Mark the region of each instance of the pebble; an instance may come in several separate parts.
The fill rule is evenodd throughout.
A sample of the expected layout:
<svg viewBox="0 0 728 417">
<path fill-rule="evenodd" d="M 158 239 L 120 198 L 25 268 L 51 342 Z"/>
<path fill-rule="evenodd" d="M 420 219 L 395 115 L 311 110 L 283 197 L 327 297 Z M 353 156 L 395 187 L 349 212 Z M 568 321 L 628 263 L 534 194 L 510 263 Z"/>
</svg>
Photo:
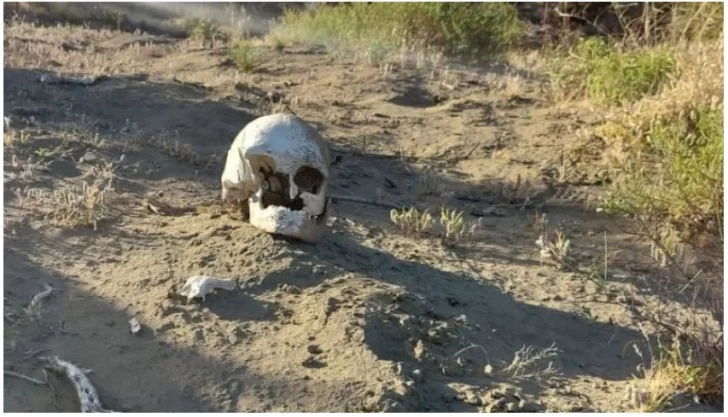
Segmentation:
<svg viewBox="0 0 728 417">
<path fill-rule="evenodd" d="M 422 382 L 424 379 L 424 375 L 421 369 L 416 369 L 412 371 L 412 376 L 417 383 Z"/>
<path fill-rule="evenodd" d="M 492 365 L 488 364 L 484 366 L 484 374 L 487 376 L 492 376 L 493 372 L 493 368 Z"/>
</svg>

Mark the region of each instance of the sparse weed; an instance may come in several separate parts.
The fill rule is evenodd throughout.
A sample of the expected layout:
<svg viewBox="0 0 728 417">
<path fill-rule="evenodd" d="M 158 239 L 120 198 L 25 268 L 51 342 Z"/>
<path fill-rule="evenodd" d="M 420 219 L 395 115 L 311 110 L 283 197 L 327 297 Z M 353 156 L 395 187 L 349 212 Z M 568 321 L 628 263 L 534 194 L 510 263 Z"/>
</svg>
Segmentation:
<svg viewBox="0 0 728 417">
<path fill-rule="evenodd" d="M 390 213 L 390 218 L 392 222 L 407 233 L 424 233 L 430 230 L 434 224 L 434 220 L 429 212 L 426 211 L 422 212 L 413 207 L 414 208 L 395 210 L 397 209 L 392 209 Z"/>
<path fill-rule="evenodd" d="M 560 352 L 555 343 L 546 348 L 535 348 L 531 346 L 524 346 L 514 354 L 514 357 L 510 364 L 503 371 L 514 378 L 546 378 L 558 374 L 558 370 L 553 366 L 553 361 L 549 361 L 547 366 L 543 369 L 539 369 L 535 366 L 540 362 L 557 357 Z"/>
<path fill-rule="evenodd" d="M 99 147 L 104 143 L 104 138 L 100 134 L 94 122 L 92 121 L 84 115 L 82 115 L 79 123 L 73 130 L 73 134 L 81 143 L 95 147 Z"/>
<path fill-rule="evenodd" d="M 30 134 L 26 131 L 22 129 L 21 130 L 9 129 L 6 128 L 3 133 L 4 137 L 4 146 L 7 148 L 11 148 L 27 144 L 30 139 Z"/>
<path fill-rule="evenodd" d="M 59 148 L 53 149 L 43 147 L 43 148 L 36 149 L 33 153 L 37 158 L 39 163 L 42 163 L 52 161 L 58 158 L 62 153 Z"/>
<path fill-rule="evenodd" d="M 540 211 L 536 210 L 533 214 L 529 216 L 529 225 L 528 225 L 531 230 L 540 234 L 544 233 L 547 229 L 548 223 L 548 219 L 545 213 L 541 213 Z"/>
<path fill-rule="evenodd" d="M 552 241 L 548 236 L 548 232 L 544 232 L 535 243 L 540 250 L 540 259 L 542 266 L 545 259 L 554 259 L 557 263 L 557 268 L 562 269 L 562 268 L 569 269 L 572 267 L 569 256 L 569 252 L 571 245 L 571 241 L 565 237 L 562 231 L 557 230 L 555 234 L 555 240 Z"/>
<path fill-rule="evenodd" d="M 523 204 L 527 202 L 528 197 L 526 195 L 529 189 L 529 183 L 523 181 L 521 175 L 519 174 L 515 183 L 500 183 L 498 190 L 499 197 L 505 204 Z"/>
<path fill-rule="evenodd" d="M 43 191 L 39 189 L 26 186 L 24 189 L 17 188 L 13 189 L 13 193 L 17 202 L 19 207 L 24 207 L 27 200 L 42 200 L 44 195 Z"/>
<path fill-rule="evenodd" d="M 425 195 L 435 195 L 439 194 L 441 189 L 441 185 L 437 173 L 428 168 L 423 170 L 421 180 L 424 190 Z"/>
<path fill-rule="evenodd" d="M 219 25 L 210 19 L 204 19 L 196 18 L 186 22 L 186 26 L 190 32 L 190 38 L 194 41 L 201 42 L 203 48 L 214 48 L 216 41 L 226 41 L 228 37 L 221 29 Z"/>
<path fill-rule="evenodd" d="M 450 210 L 443 208 L 441 210 L 440 223 L 444 230 L 443 241 L 447 243 L 452 244 L 459 242 L 463 237 L 466 231 L 466 225 L 464 220 L 462 211 L 457 211 L 454 209 Z"/>
</svg>

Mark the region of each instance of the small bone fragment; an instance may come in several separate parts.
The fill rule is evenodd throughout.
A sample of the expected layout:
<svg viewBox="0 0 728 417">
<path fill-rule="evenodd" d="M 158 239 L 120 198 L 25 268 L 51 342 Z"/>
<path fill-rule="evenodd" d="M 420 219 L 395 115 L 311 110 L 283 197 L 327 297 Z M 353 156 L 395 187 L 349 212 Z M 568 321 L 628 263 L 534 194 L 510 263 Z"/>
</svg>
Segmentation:
<svg viewBox="0 0 728 417">
<path fill-rule="evenodd" d="M 138 320 L 134 317 L 129 322 L 132 334 L 135 335 L 140 332 L 141 328 L 141 326 Z"/>
<path fill-rule="evenodd" d="M 44 284 L 45 290 L 40 292 L 33 296 L 30 303 L 29 308 L 32 310 L 34 310 L 39 307 L 39 306 L 42 301 L 50 296 L 54 288 L 47 284 Z"/>
<path fill-rule="evenodd" d="M 237 287 L 235 281 L 216 278 L 208 276 L 194 276 L 187 279 L 186 283 L 180 291 L 180 294 L 187 297 L 188 301 L 194 298 L 200 298 L 204 301 L 207 294 L 211 293 L 215 289 L 233 290 Z"/>
<path fill-rule="evenodd" d="M 111 410 L 104 409 L 102 405 L 96 390 L 82 369 L 66 361 L 62 360 L 56 356 L 44 357 L 40 359 L 46 363 L 44 367 L 61 375 L 65 375 L 75 387 L 81 406 L 81 412 L 115 412 Z"/>
</svg>

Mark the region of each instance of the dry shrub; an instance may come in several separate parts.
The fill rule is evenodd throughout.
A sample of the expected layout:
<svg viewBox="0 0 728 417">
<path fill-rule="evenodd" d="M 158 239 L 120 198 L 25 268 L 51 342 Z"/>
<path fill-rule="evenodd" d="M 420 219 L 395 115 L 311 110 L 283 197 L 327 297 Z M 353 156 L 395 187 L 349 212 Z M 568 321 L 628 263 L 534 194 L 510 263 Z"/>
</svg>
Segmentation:
<svg viewBox="0 0 728 417">
<path fill-rule="evenodd" d="M 649 352 L 653 356 L 650 365 L 641 368 L 641 375 L 638 375 L 629 390 L 630 407 L 636 412 L 656 412 L 665 411 L 676 406 L 673 402 L 678 396 L 686 396 L 691 399 L 696 396 L 713 404 L 723 404 L 723 340 L 710 346 L 691 347 L 681 342 L 679 338 L 673 338 L 668 345 L 659 345 L 657 352 Z M 635 352 L 644 359 L 643 354 L 635 344 Z"/>
<path fill-rule="evenodd" d="M 87 226 L 92 226 L 96 231 L 98 222 L 103 219 L 106 212 L 106 194 L 109 189 L 98 182 L 89 183 L 85 181 L 81 187 L 68 187 L 57 190 L 53 193 L 50 201 L 54 208 L 46 216 L 54 226 L 65 228 L 75 228 Z"/>
</svg>

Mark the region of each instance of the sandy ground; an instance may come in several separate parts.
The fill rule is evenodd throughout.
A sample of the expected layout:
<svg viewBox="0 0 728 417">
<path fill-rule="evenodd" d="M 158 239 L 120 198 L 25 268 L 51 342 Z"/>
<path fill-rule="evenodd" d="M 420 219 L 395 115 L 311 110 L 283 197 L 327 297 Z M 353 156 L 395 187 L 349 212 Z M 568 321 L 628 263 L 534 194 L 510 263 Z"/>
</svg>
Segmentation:
<svg viewBox="0 0 728 417">
<path fill-rule="evenodd" d="M 86 368 L 106 407 L 121 411 L 165 412 L 240 411 L 617 411 L 628 408 L 625 390 L 642 361 L 629 343 L 644 341 L 634 310 L 658 300 L 680 321 L 684 300 L 659 298 L 642 277 L 649 272 L 648 249 L 621 231 L 614 221 L 583 204 L 598 195 L 603 143 L 577 133 L 595 121 L 586 107 L 551 108 L 542 98 L 538 76 L 527 71 L 532 65 L 478 71 L 446 67 L 375 66 L 355 57 L 335 59 L 316 49 L 298 47 L 268 52 L 265 63 L 251 76 L 227 66 L 221 48 L 203 49 L 187 41 L 116 32 L 14 25 L 5 27 L 4 104 L 13 129 L 28 138 L 4 150 L 5 368 L 44 380 L 37 357 L 53 354 Z M 416 204 L 437 211 L 442 204 L 465 211 L 468 222 L 482 222 L 471 238 L 450 248 L 435 235 L 415 236 L 403 234 L 390 222 L 388 209 L 343 202 L 336 205 L 329 235 L 316 246 L 276 239 L 231 216 L 207 213 L 160 216 L 144 207 L 144 195 L 177 207 L 214 204 L 219 201 L 222 157 L 240 128 L 269 108 L 256 94 L 281 94 L 294 112 L 321 131 L 341 160 L 333 169 L 333 192 L 401 205 Z M 50 192 L 95 177 L 107 163 L 114 167 L 113 186 L 97 229 L 53 227 L 48 216 L 59 204 L 36 197 L 34 188 Z M 535 242 L 541 229 L 533 223 L 538 212 L 546 213 L 550 226 L 559 226 L 570 239 L 579 262 L 603 267 L 605 235 L 610 254 L 608 288 L 604 292 L 593 282 L 541 262 Z M 54 390 L 15 378 L 4 378 L 4 411 L 77 411 L 79 403 L 69 381 L 51 375 Z M 235 279 L 242 288 L 189 302 L 174 295 L 188 277 L 199 274 Z M 39 83 L 38 75 L 45 72 L 107 76 L 90 86 Z M 23 312 L 31 297 L 47 283 L 55 289 L 37 317 Z M 143 330 L 132 336 L 127 322 L 136 316 Z M 543 357 L 532 360 L 516 353 L 525 346 Z"/>
</svg>

